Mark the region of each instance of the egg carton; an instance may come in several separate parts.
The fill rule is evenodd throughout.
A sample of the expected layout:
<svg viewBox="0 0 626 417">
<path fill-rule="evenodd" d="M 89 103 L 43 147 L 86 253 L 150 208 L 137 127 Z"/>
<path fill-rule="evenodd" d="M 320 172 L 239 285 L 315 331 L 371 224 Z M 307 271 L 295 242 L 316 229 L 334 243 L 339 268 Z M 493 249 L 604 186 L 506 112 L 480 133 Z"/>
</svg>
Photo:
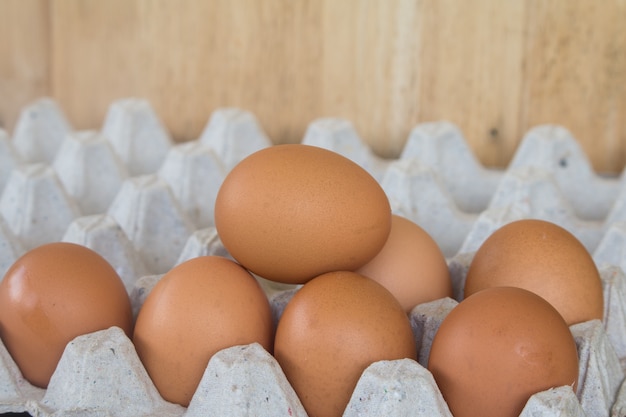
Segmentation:
<svg viewBox="0 0 626 417">
<path fill-rule="evenodd" d="M 577 236 L 593 256 L 601 274 L 605 301 L 604 318 L 570 326 L 579 352 L 580 375 L 577 392 L 558 386 L 531 396 L 521 416 L 626 416 L 626 307 L 626 182 L 623 175 L 606 176 L 595 173 L 573 136 L 561 126 L 545 125 L 531 129 L 523 138 L 509 166 L 503 169 L 486 169 L 476 159 L 459 129 L 449 122 L 420 123 L 411 132 L 401 154 L 392 160 L 378 157 L 345 119 L 327 118 L 311 122 L 301 143 L 327 148 L 354 160 L 377 179 L 389 197 L 393 211 L 418 223 L 437 241 L 447 258 L 455 295 L 416 306 L 409 315 L 419 354 L 416 360 L 379 361 L 364 370 L 343 415 L 348 416 L 409 415 L 450 416 L 450 412 L 426 365 L 434 333 L 450 310 L 461 300 L 466 272 L 477 248 L 498 227 L 521 218 L 539 218 L 559 224 Z M 251 113 L 234 107 L 215 110 L 198 140 L 175 144 L 146 100 L 131 98 L 112 102 L 101 130 L 74 131 L 54 100 L 43 98 L 24 108 L 12 136 L 0 129 L 0 276 L 26 251 L 46 242 L 63 241 L 78 243 L 94 249 L 112 264 L 127 287 L 135 316 L 152 288 L 167 271 L 184 261 L 200 255 L 228 256 L 213 225 L 213 205 L 216 193 L 229 170 L 250 153 L 273 145 Z M 34 416 L 102 416 L 307 415 L 276 360 L 258 344 L 235 346 L 216 353 L 209 363 L 188 408 L 163 400 L 142 365 L 129 338 L 117 327 L 80 336 L 68 344 L 47 389 L 33 387 L 23 377 L 4 346 L 0 343 L 0 413 L 26 412 Z M 298 287 L 274 283 L 257 277 L 267 294 L 276 323 Z"/>
</svg>

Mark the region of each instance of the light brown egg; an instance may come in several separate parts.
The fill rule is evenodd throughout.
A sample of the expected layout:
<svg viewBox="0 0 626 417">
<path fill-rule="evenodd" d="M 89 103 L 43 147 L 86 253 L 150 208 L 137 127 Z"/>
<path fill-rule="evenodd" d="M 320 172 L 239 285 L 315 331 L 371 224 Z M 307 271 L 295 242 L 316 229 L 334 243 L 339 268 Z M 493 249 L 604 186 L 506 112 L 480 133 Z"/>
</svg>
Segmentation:
<svg viewBox="0 0 626 417">
<path fill-rule="evenodd" d="M 175 267 L 162 277 L 149 294 L 138 314 L 133 339 L 137 352 L 149 375 L 163 398 L 171 402 L 187 406 L 196 390 L 211 357 L 224 348 L 257 342 L 271 353 L 274 333 L 269 302 L 259 284 L 251 274 L 235 262 L 219 256 L 202 256 L 187 261 Z"/>
<path fill-rule="evenodd" d="M 111 265 L 101 256 L 89 248 L 72 243 L 56 242 L 34 248 L 18 259 L 8 270 L 0 284 L 0 337 L 25 378 L 33 385 L 46 388 L 67 344 L 78 336 L 115 326 L 124 330 L 129 337 L 132 333 L 132 314 L 130 301 L 122 281 Z"/>
<path fill-rule="evenodd" d="M 535 294 L 523 289 L 511 287 L 495 287 L 478 292 L 463 301 L 453 309 L 443 321 L 433 340 L 428 366 L 454 417 L 518 417 L 532 394 L 554 387 L 570 385 L 576 393 L 578 377 L 578 359 L 575 341 L 566 323 L 560 315 L 547 301 Z"/>
<path fill-rule="evenodd" d="M 285 283 L 303 283 L 315 276 L 335 270 L 353 270 L 359 268 L 375 256 L 383 246 L 389 234 L 391 225 L 391 210 L 386 194 L 374 178 L 356 163 L 334 152 L 317 147 L 300 144 L 274 145 L 255 153 L 243 160 L 228 174 L 220 188 L 215 202 L 215 224 L 224 246 L 237 261 L 252 272 L 264 278 Z"/>
<path fill-rule="evenodd" d="M 602 285 L 599 272 L 591 256 L 583 245 L 567 230 L 553 223 L 540 220 L 527 219 L 517 221 L 504 225 L 489 236 L 476 253 L 469 268 L 464 289 L 465 297 L 487 288 L 499 286 L 513 286 L 523 288 L 536 293 L 552 304 L 561 314 L 569 325 L 590 320 L 603 318 L 604 305 Z"/>
<path fill-rule="evenodd" d="M 440 248 L 431 236 L 417 224 L 403 217 L 393 214 L 390 234 L 382 250 L 368 263 L 356 271 L 361 274 L 373 279 L 387 288 L 399 301 L 408 314 L 416 305 L 446 297 L 452 297 L 452 285 L 446 260 Z"/>
<path fill-rule="evenodd" d="M 275 341 L 275 356 L 300 399 L 309 416 L 322 417 L 341 416 L 363 371 L 374 361 L 407 358 L 416 359 L 416 346 L 408 318 L 401 306 L 389 291 L 375 281 L 353 272 L 339 271 L 324 274 L 313 279 L 302 286 L 287 305 L 278 324 Z"/>
</svg>

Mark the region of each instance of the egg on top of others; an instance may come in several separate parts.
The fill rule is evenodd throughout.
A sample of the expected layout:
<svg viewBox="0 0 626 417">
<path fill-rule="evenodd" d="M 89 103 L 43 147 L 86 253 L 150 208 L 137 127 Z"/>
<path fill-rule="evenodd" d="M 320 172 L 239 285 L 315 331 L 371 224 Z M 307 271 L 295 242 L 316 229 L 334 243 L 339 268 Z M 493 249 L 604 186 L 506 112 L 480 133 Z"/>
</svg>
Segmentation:
<svg viewBox="0 0 626 417">
<path fill-rule="evenodd" d="M 441 250 L 435 241 L 427 232 L 414 222 L 401 216 L 393 214 L 391 229 L 388 239 L 379 253 L 371 261 L 355 271 L 380 283 L 396 297 L 407 313 L 419 304 L 454 295 L 448 267 L 446 260 Z"/>
<path fill-rule="evenodd" d="M 602 320 L 604 312 L 604 298 L 601 277 L 592 257 L 580 241 L 571 233 L 561 226 L 548 221 L 533 219 L 525 219 L 509 223 L 499 228 L 486 239 L 474 255 L 467 273 L 463 295 L 467 297 L 483 289 L 500 286 L 511 286 L 523 288 L 539 295 L 551 303 L 570 325 L 594 319 Z"/>
<path fill-rule="evenodd" d="M 116 271 L 101 255 L 82 245 L 64 242 L 55 242 L 36 247 L 18 258 L 6 273 L 0 285 L 0 337 L 25 378 L 33 385 L 46 388 L 67 344 L 79 336 L 114 326 L 121 328 L 130 338 L 132 334 L 133 320 L 130 300 L 123 283 Z"/>
<path fill-rule="evenodd" d="M 385 192 L 376 180 L 363 168 L 349 159 L 330 150 L 303 144 L 283 144 L 263 149 L 246 157 L 229 172 L 218 191 L 214 213 L 216 229 L 225 247 L 234 259 L 254 274 L 269 280 L 290 284 L 301 284 L 323 273 L 340 270 L 355 270 L 371 260 L 385 244 L 391 228 L 391 208 Z"/>
</svg>

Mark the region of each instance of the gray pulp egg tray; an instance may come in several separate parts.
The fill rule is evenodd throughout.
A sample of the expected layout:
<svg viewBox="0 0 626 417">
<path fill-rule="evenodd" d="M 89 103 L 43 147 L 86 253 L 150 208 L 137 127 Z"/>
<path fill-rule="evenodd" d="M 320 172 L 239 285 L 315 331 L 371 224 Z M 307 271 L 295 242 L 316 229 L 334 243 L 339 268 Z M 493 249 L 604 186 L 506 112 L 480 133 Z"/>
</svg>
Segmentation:
<svg viewBox="0 0 626 417">
<path fill-rule="evenodd" d="M 507 169 L 491 170 L 478 163 L 457 127 L 445 122 L 419 124 L 413 129 L 399 158 L 390 160 L 377 157 L 345 119 L 322 119 L 312 122 L 301 142 L 330 149 L 356 161 L 376 178 L 387 193 L 394 212 L 417 222 L 437 241 L 447 258 L 456 296 L 416 306 L 409 316 L 419 351 L 417 360 L 378 361 L 364 371 L 345 411 L 345 416 L 452 416 L 426 365 L 432 340 L 443 318 L 460 301 L 466 272 L 477 248 L 498 227 L 521 218 L 539 218 L 559 224 L 574 234 L 591 253 L 601 273 L 605 299 L 605 318 L 570 326 L 579 351 L 580 375 L 577 393 L 566 387 L 557 387 L 532 395 L 521 416 L 626 416 L 626 273 L 626 180 L 621 176 L 605 177 L 595 173 L 574 138 L 562 126 L 542 125 L 527 131 Z M 251 113 L 235 108 L 215 110 L 198 140 L 177 144 L 173 142 L 147 101 L 132 98 L 113 102 L 100 131 L 75 131 L 54 101 L 43 98 L 24 108 L 12 136 L 0 129 L 0 277 L 26 251 L 41 244 L 60 240 L 82 244 L 97 251 L 115 267 L 130 294 L 135 315 L 155 283 L 173 266 L 200 255 L 227 255 L 213 226 L 213 203 L 225 174 L 246 155 L 272 144 Z M 68 344 L 47 389 L 33 387 L 23 377 L 4 346 L 0 343 L 0 413 L 27 412 L 34 416 L 249 416 L 307 415 L 275 359 L 258 344 L 235 346 L 219 352 L 211 360 L 188 408 L 163 401 L 140 361 L 132 343 L 120 329 L 114 327 L 78 337 Z M 276 322 L 296 289 L 259 279 L 270 300 Z"/>
</svg>

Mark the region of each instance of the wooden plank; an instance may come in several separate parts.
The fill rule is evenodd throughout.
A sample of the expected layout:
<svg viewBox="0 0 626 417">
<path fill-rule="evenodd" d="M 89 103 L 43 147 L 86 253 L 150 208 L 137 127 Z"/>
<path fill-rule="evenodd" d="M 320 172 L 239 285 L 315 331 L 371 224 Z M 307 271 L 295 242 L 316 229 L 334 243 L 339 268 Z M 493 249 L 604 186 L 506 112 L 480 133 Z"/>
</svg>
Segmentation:
<svg viewBox="0 0 626 417">
<path fill-rule="evenodd" d="M 497 0 L 480 0 L 469 2 L 446 0 L 427 2 L 422 12 L 424 16 L 420 60 L 422 67 L 418 90 L 419 98 L 419 115 L 411 122 L 446 119 L 458 125 L 479 159 L 487 166 L 503 166 L 507 164 L 518 143 L 521 132 L 525 127 L 520 125 L 520 98 L 523 86 L 525 2 L 504 2 Z"/>
<path fill-rule="evenodd" d="M 0 127 L 12 132 L 22 107 L 39 97 L 50 93 L 49 82 L 49 55 L 48 4 L 46 0 L 2 0 L 0 4 Z"/>
<path fill-rule="evenodd" d="M 210 113 L 218 107 L 238 106 L 254 112 L 275 142 L 293 141 L 303 133 L 304 118 L 314 112 L 319 75 L 314 64 L 317 36 L 311 37 L 316 25 L 317 2 L 309 2 L 297 7 L 288 2 L 275 0 L 263 1 L 133 1 L 117 0 L 104 2 L 86 2 L 64 1 L 55 3 L 53 15 L 55 68 L 53 83 L 55 95 L 64 105 L 79 126 L 86 127 L 101 123 L 108 106 L 115 99 L 135 95 L 149 99 L 177 139 L 186 140 L 197 137 L 208 120 Z"/>
<path fill-rule="evenodd" d="M 622 1 L 599 2 L 592 0 L 569 1 L 563 0 L 547 2 L 535 0 L 528 5 L 529 19 L 525 55 L 524 94 L 522 98 L 524 111 L 523 122 L 524 128 L 544 123 L 556 123 L 566 126 L 578 140 L 597 171 L 621 172 L 626 161 L 626 29 L 626 3 Z"/>
<path fill-rule="evenodd" d="M 128 2 L 115 0 L 103 2 L 91 1 L 75 1 L 59 0 L 50 5 L 52 73 L 51 86 L 54 98 L 60 103 L 74 126 L 80 129 L 94 129 L 100 127 L 107 109 L 111 101 L 117 98 L 136 95 L 141 96 L 148 93 L 147 77 L 138 77 L 149 63 L 145 61 L 137 35 L 136 27 L 142 23 L 137 2 L 132 1 Z M 148 99 L 156 100 L 159 96 L 153 93 Z M 162 87 L 169 88 L 164 82 Z"/>
<path fill-rule="evenodd" d="M 78 2 L 69 0 L 56 2 L 53 12 L 54 44 L 54 93 L 79 126 L 92 126 L 100 121 L 112 99 L 135 94 L 150 99 L 178 140 L 197 138 L 211 111 L 221 106 L 238 106 L 253 111 L 276 143 L 300 141 L 309 122 L 321 116 L 349 118 L 366 141 L 381 155 L 397 157 L 412 127 L 420 121 L 448 119 L 460 125 L 480 159 L 490 165 L 500 164 L 509 157 L 519 135 L 519 92 L 523 38 L 523 3 L 505 3 L 495 0 L 466 3 L 449 0 L 442 2 L 419 2 L 400 0 L 385 2 L 347 1 L 213 1 L 138 1 Z"/>
<path fill-rule="evenodd" d="M 412 127 L 419 122 L 446 119 L 458 124 L 478 158 L 486 165 L 506 167 L 524 132 L 540 123 L 560 123 L 572 131 L 598 171 L 620 172 L 626 161 L 626 32 L 621 28 L 626 16 L 624 1 L 565 0 L 520 2 L 437 0 L 344 1 L 322 0 L 131 0 L 86 1 L 76 0 L 1 0 L 0 5 L 0 34 L 10 42 L 0 42 L 0 117 L 7 126 L 27 100 L 48 92 L 57 99 L 76 128 L 100 128 L 109 105 L 116 99 L 134 96 L 149 99 L 177 141 L 198 138 L 212 111 L 219 107 L 236 106 L 252 111 L 275 143 L 300 141 L 308 124 L 318 117 L 341 117 L 351 120 L 362 137 L 381 155 L 397 157 Z"/>
</svg>

